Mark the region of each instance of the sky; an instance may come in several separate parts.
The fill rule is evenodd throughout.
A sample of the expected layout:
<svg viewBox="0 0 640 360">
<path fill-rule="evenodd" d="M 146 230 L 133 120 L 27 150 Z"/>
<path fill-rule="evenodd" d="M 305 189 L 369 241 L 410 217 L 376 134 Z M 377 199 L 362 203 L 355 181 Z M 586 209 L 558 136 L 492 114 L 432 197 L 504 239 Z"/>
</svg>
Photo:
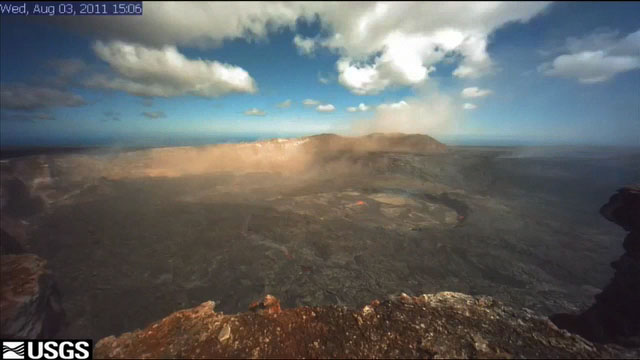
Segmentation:
<svg viewBox="0 0 640 360">
<path fill-rule="evenodd" d="M 640 137 L 640 2 L 581 3 L 505 2 L 298 3 L 143 2 L 143 16 L 0 16 L 0 146 L 110 145 L 181 145 L 332 133 L 358 135 L 374 132 L 424 133 L 448 144 L 503 145 L 521 144 L 542 145 L 565 144 L 639 146 Z"/>
</svg>

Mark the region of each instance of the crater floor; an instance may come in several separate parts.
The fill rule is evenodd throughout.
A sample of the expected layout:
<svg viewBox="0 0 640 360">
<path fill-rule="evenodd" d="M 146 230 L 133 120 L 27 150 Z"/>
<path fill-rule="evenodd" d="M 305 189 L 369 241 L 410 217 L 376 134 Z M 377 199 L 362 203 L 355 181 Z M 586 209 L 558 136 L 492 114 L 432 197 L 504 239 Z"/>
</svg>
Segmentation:
<svg viewBox="0 0 640 360">
<path fill-rule="evenodd" d="M 530 308 L 542 314 L 577 311 L 588 306 L 592 298 L 613 274 L 608 263 L 619 256 L 622 231 L 598 215 L 598 208 L 617 187 L 639 179 L 640 155 L 594 152 L 597 156 L 540 155 L 521 148 L 450 148 L 443 152 L 422 154 L 403 152 L 336 152 L 337 156 L 317 158 L 288 172 L 286 161 L 276 167 L 255 166 L 241 172 L 235 166 L 211 171 L 185 171 L 179 161 L 150 171 L 150 150 L 118 154 L 82 154 L 44 155 L 2 161 L 4 179 L 20 179 L 33 197 L 43 198 L 43 208 L 19 212 L 15 207 L 33 205 L 28 193 L 21 203 L 3 192 L 3 228 L 24 241 L 26 249 L 46 259 L 58 283 L 68 322 L 59 337 L 102 337 L 142 328 L 172 312 L 214 300 L 217 312 L 234 313 L 246 310 L 251 301 L 273 293 L 285 307 L 335 305 L 355 307 L 402 292 L 412 295 L 450 291 L 490 296 L 514 306 Z"/>
</svg>

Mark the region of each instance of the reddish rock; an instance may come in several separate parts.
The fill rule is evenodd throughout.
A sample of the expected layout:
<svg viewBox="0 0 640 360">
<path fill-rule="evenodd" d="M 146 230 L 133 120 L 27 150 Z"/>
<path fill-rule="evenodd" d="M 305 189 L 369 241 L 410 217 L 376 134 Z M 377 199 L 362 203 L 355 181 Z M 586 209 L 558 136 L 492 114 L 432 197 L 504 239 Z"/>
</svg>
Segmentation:
<svg viewBox="0 0 640 360">
<path fill-rule="evenodd" d="M 104 338 L 97 342 L 94 354 L 96 358 L 345 358 L 467 358 L 471 357 L 580 358 L 635 356 L 639 354 L 620 353 L 618 349 L 593 344 L 579 337 L 558 329 L 546 318 L 538 316 L 529 311 L 515 310 L 488 297 L 474 297 L 457 293 L 445 292 L 417 297 L 405 296 L 382 302 L 376 308 L 367 305 L 361 310 L 333 306 L 292 308 L 267 316 L 250 312 L 234 315 L 225 315 L 214 312 L 213 302 L 207 302 L 197 307 L 174 313 L 142 330 Z M 274 297 L 267 296 L 260 304 L 270 307 L 278 303 Z"/>
<path fill-rule="evenodd" d="M 0 272 L 2 277 L 0 297 L 0 334 L 3 338 L 20 339 L 51 338 L 60 327 L 64 315 L 60 302 L 59 294 L 51 274 L 46 268 L 46 261 L 32 254 L 22 255 L 4 255 L 0 256 L 1 267 Z"/>
<path fill-rule="evenodd" d="M 249 306 L 249 310 L 257 313 L 264 314 L 277 314 L 281 312 L 280 303 L 278 299 L 271 295 L 266 295 L 262 301 L 258 302 L 254 302 Z"/>
</svg>

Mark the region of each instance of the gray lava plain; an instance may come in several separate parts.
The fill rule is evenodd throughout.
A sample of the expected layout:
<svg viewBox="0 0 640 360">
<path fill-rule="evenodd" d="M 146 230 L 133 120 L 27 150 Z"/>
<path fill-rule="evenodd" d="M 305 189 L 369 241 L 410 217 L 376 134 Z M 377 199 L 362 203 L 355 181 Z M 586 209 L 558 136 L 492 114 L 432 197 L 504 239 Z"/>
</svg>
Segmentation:
<svg viewBox="0 0 640 360">
<path fill-rule="evenodd" d="M 88 337 L 95 339 L 141 328 L 173 312 L 214 300 L 217 310 L 227 314 L 245 311 L 251 302 L 273 293 L 284 307 L 334 305 L 356 307 L 403 292 L 412 295 L 450 291 L 490 296 L 517 307 L 525 307 L 545 315 L 583 310 L 613 275 L 608 263 L 620 256 L 623 230 L 599 216 L 598 209 L 618 187 L 640 179 L 640 153 L 606 148 L 579 148 L 449 147 L 440 151 L 389 151 L 385 148 L 366 148 L 365 152 L 341 147 L 316 149 L 317 139 L 313 138 L 200 148 L 174 148 L 128 151 L 89 151 L 67 154 L 36 155 L 3 161 L 3 229 L 24 237 L 26 249 L 47 260 L 59 286 L 68 321 L 59 338 Z M 16 178 L 27 188 L 25 199 L 13 199 L 4 186 Z"/>
</svg>

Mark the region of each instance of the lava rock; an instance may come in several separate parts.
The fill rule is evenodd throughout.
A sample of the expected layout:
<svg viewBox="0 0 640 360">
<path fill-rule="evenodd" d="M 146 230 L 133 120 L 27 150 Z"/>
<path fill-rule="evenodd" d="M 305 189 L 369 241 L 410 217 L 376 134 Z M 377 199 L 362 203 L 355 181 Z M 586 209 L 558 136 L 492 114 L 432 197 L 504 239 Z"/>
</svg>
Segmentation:
<svg viewBox="0 0 640 360">
<path fill-rule="evenodd" d="M 24 254 L 22 255 L 1 255 L 0 259 L 2 279 L 0 297 L 0 334 L 3 338 L 20 339 L 50 338 L 56 334 L 62 323 L 64 312 L 61 306 L 60 297 L 58 290 L 50 271 L 46 269 L 46 261 L 32 254 Z"/>
<path fill-rule="evenodd" d="M 630 185 L 618 190 L 618 192 L 610 197 L 609 202 L 601 207 L 600 212 L 605 218 L 621 226 L 627 231 L 640 230 L 640 185 Z"/>
<path fill-rule="evenodd" d="M 249 358 L 435 358 L 515 357 L 536 358 L 590 358 L 632 356 L 615 348 L 591 343 L 556 327 L 546 318 L 538 316 L 530 311 L 516 310 L 488 297 L 475 297 L 459 293 L 444 292 L 418 297 L 402 296 L 402 301 L 389 300 L 381 302 L 366 312 L 337 306 L 304 307 L 281 310 L 277 316 L 264 316 L 250 312 L 233 315 L 216 314 L 209 302 L 194 308 L 176 312 L 144 329 L 124 334 L 118 337 L 110 336 L 97 342 L 94 354 L 95 358 Z M 276 298 L 271 296 L 260 302 L 267 308 L 275 308 Z"/>
<path fill-rule="evenodd" d="M 249 306 L 249 310 L 257 313 L 264 314 L 277 314 L 281 312 L 280 303 L 278 299 L 271 295 L 266 295 L 262 301 L 258 302 L 254 302 Z"/>
<path fill-rule="evenodd" d="M 12 216 L 21 217 L 25 217 L 32 216 L 41 212 L 44 208 L 45 204 L 41 197 L 37 196 L 32 196 L 29 186 L 21 180 L 17 178 L 12 178 L 2 182 L 3 187 L 8 195 L 9 193 L 8 199 L 3 211 Z"/>
<path fill-rule="evenodd" d="M 609 220 L 619 225 L 629 232 L 622 245 L 627 252 L 611 264 L 615 271 L 614 277 L 601 293 L 595 296 L 595 303 L 581 314 L 554 314 L 550 319 L 559 327 L 581 335 L 590 341 L 606 343 L 615 343 L 623 346 L 634 347 L 640 347 L 640 200 L 640 185 L 633 185 L 621 189 L 611 197 L 608 203 L 601 207 L 600 213 Z"/>
<path fill-rule="evenodd" d="M 3 230 L 0 230 L 0 255 L 19 254 L 25 252 L 22 246 L 18 240 Z"/>
</svg>

